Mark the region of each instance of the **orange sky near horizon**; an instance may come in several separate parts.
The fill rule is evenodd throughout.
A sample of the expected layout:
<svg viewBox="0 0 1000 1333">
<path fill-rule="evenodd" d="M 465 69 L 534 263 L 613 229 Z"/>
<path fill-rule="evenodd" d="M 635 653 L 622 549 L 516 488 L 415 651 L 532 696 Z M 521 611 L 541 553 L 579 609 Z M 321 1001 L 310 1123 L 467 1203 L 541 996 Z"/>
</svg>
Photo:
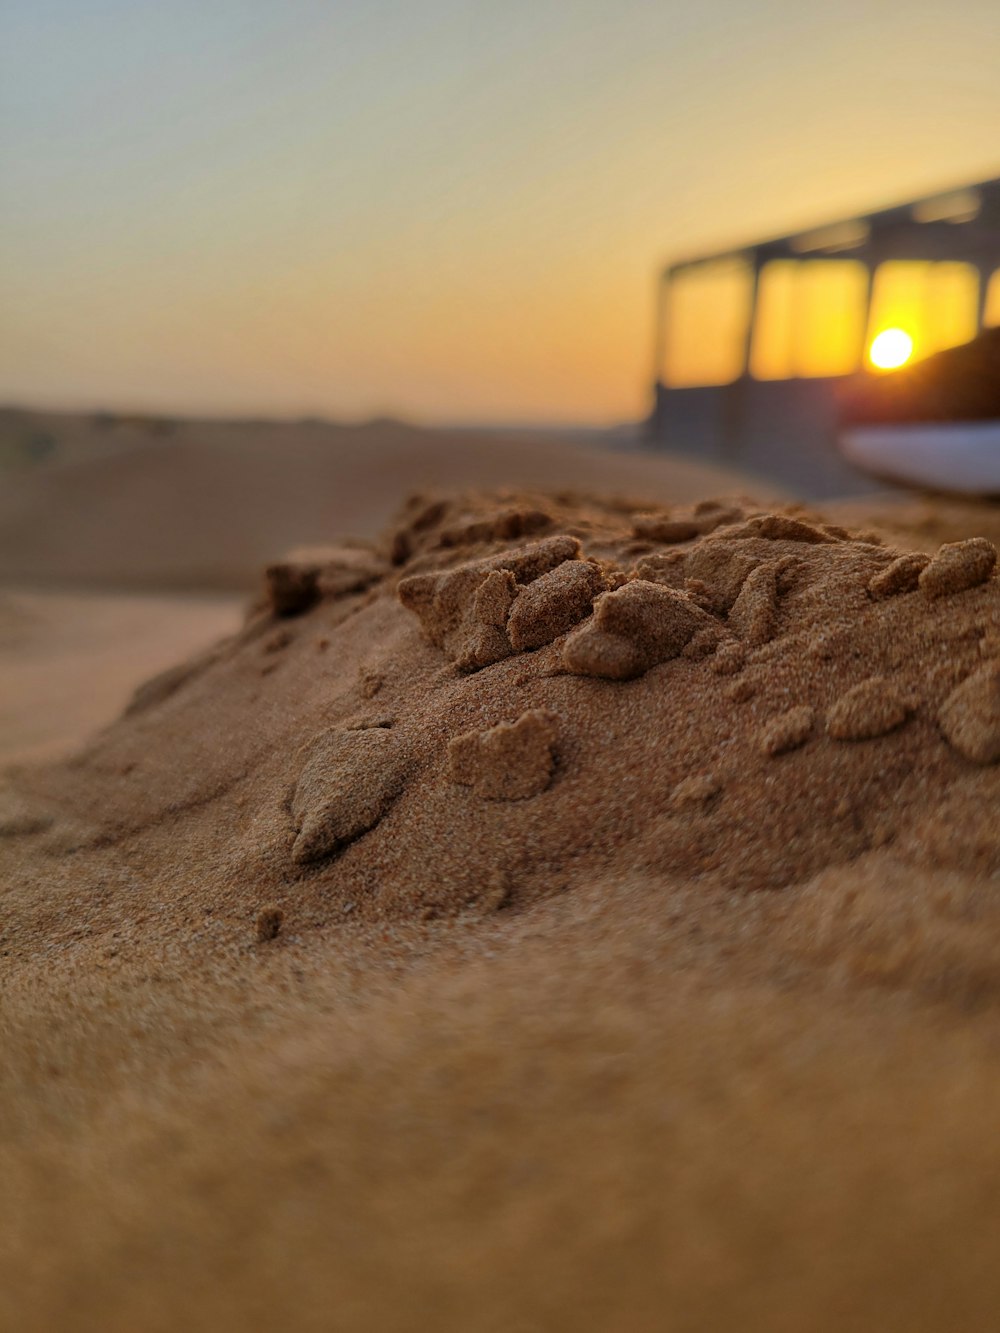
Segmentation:
<svg viewBox="0 0 1000 1333">
<path fill-rule="evenodd" d="M 0 256 L 0 400 L 30 404 L 218 413 L 353 416 L 386 413 L 443 421 L 607 422 L 635 418 L 648 408 L 655 274 L 665 258 L 773 234 L 995 173 L 1000 129 L 1000 18 L 994 4 L 974 0 L 947 14 L 927 3 L 845 4 L 823 15 L 777 0 L 752 7 L 714 0 L 699 9 L 634 1 L 562 3 L 360 0 L 331 7 L 314 0 L 221 0 L 210 8 L 183 0 L 136 6 L 117 0 L 86 8 L 65 0 L 9 0 L 0 21 L 0 167 L 6 200 Z"/>
</svg>

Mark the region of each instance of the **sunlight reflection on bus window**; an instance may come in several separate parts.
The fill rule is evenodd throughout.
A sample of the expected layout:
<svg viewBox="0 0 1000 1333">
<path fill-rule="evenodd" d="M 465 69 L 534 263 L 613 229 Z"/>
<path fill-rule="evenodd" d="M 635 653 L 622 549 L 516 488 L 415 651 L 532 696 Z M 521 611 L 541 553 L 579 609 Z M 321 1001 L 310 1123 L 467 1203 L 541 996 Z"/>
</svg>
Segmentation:
<svg viewBox="0 0 1000 1333">
<path fill-rule="evenodd" d="M 881 331 L 873 338 L 868 355 L 872 366 L 879 370 L 887 371 L 897 369 L 906 364 L 912 357 L 914 345 L 911 335 L 901 328 L 890 328 Z"/>
<path fill-rule="evenodd" d="M 887 329 L 905 329 L 917 347 L 924 350 L 924 314 L 929 264 L 921 261 L 888 261 L 879 266 L 874 276 L 867 340 L 869 345 L 878 334 Z"/>
</svg>

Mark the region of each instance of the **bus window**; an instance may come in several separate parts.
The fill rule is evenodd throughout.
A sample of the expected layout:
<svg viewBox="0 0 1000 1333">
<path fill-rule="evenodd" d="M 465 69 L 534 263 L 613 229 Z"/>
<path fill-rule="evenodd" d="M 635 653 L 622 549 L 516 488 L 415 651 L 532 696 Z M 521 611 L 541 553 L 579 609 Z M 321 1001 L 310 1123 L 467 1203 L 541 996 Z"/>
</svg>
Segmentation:
<svg viewBox="0 0 1000 1333">
<path fill-rule="evenodd" d="M 765 380 L 789 378 L 793 373 L 794 303 L 796 261 L 776 260 L 765 265 L 760 276 L 757 309 L 751 351 L 750 369 L 755 378 Z"/>
<path fill-rule="evenodd" d="M 852 260 L 796 261 L 778 260 L 770 263 L 762 270 L 751 358 L 751 371 L 757 379 L 832 376 L 849 373 L 857 368 L 863 335 L 866 283 L 864 266 Z"/>
<path fill-rule="evenodd" d="M 976 333 L 978 281 L 976 268 L 964 262 L 889 260 L 880 265 L 874 274 L 867 328 L 865 322 L 867 280 L 864 266 L 855 259 L 772 260 L 761 270 L 750 350 L 750 374 L 761 380 L 847 375 L 858 369 L 863 350 L 870 365 L 872 344 L 884 333 L 899 339 L 915 359 L 967 341 Z M 741 374 L 751 287 L 749 265 L 729 259 L 679 271 L 670 285 L 666 329 L 666 383 L 671 386 L 717 385 L 731 381 Z M 1000 270 L 993 274 L 987 296 L 985 323 L 1000 324 Z"/>
<path fill-rule="evenodd" d="M 793 345 L 793 373 L 803 377 L 833 376 L 851 373 L 859 364 L 864 332 L 866 276 L 863 265 L 851 260 L 807 261 L 798 264 L 795 292 L 795 337 Z"/>
<path fill-rule="evenodd" d="M 958 262 L 939 262 L 931 266 L 927 281 L 927 307 L 925 317 L 925 349 L 927 353 L 959 345 L 972 339 L 977 331 L 978 272 L 972 265 Z"/>
<path fill-rule="evenodd" d="M 741 374 L 746 325 L 749 314 L 750 270 L 744 262 L 725 261 L 706 264 L 678 272 L 670 282 L 666 318 L 665 377 L 667 385 L 678 387 L 717 385 L 731 381 Z"/>
<path fill-rule="evenodd" d="M 900 330 L 912 340 L 914 356 L 926 355 L 926 324 L 924 313 L 926 307 L 927 281 L 931 265 L 923 261 L 887 261 L 880 265 L 874 275 L 871 306 L 866 343 L 868 349 L 880 334 L 888 330 Z"/>
<path fill-rule="evenodd" d="M 914 358 L 919 358 L 968 341 L 976 334 L 978 279 L 974 266 L 958 262 L 888 261 L 879 267 L 875 275 L 868 344 L 885 329 L 902 329 L 912 340 Z"/>
</svg>

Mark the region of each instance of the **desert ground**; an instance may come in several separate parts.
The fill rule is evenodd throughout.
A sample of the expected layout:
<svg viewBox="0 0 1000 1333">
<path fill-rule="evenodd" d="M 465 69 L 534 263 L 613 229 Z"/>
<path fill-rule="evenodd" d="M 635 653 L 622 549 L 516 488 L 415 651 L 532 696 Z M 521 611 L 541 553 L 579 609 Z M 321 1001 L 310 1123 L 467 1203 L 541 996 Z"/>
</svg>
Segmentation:
<svg viewBox="0 0 1000 1333">
<path fill-rule="evenodd" d="M 0 763 L 64 755 L 120 713 L 137 685 L 234 631 L 267 563 L 294 548 L 342 539 L 373 540 L 412 492 L 501 486 L 609 490 L 657 501 L 682 501 L 739 488 L 745 479 L 716 467 L 623 452 L 524 433 L 512 437 L 465 431 L 424 431 L 396 422 L 341 426 L 324 423 L 177 421 L 147 417 L 0 411 Z"/>
<path fill-rule="evenodd" d="M 0 1327 L 21 1330 L 325 1330 L 559 1333 L 563 1330 L 992 1330 L 1000 1291 L 1000 1064 L 998 842 L 1000 595 L 997 506 L 884 496 L 814 511 L 740 474 L 568 441 L 370 426 L 169 423 L 8 414 L 0 499 L 0 1179 Z"/>
</svg>

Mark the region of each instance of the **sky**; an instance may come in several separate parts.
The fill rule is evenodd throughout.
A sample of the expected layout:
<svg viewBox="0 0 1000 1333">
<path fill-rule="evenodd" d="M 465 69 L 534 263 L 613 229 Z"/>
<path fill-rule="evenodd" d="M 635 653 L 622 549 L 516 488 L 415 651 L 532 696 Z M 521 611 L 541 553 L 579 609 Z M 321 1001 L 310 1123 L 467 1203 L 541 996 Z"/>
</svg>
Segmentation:
<svg viewBox="0 0 1000 1333">
<path fill-rule="evenodd" d="M 655 275 L 662 262 L 1000 173 L 1000 7 L 995 0 L 857 0 L 820 6 L 774 0 L 214 0 L 0 0 L 0 401 L 59 407 L 349 417 L 391 413 L 425 421 L 603 423 L 636 418 L 648 408 Z"/>
</svg>

